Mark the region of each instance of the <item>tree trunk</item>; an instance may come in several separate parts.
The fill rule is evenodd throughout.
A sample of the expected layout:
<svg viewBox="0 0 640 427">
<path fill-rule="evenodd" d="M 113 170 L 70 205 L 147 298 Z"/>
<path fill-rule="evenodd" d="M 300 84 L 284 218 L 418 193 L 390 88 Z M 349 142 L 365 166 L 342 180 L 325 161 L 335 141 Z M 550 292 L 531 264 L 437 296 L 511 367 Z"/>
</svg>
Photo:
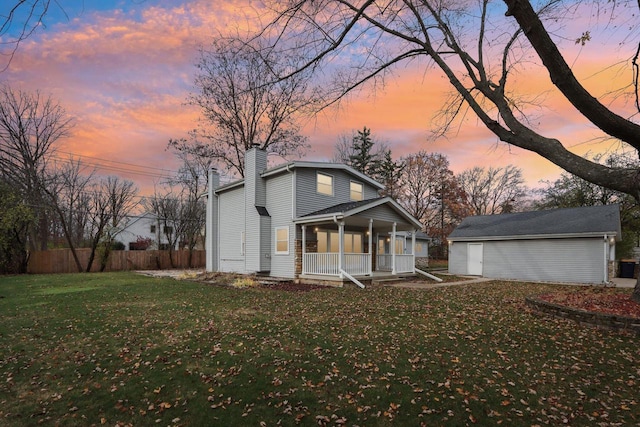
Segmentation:
<svg viewBox="0 0 640 427">
<path fill-rule="evenodd" d="M 614 113 L 589 93 L 578 81 L 567 63 L 546 30 L 538 15 L 534 10 L 529 1 L 525 0 L 503 0 L 508 7 L 507 16 L 513 16 L 523 30 L 525 35 L 539 56 L 547 70 L 553 83 L 574 106 L 591 122 L 609 135 L 626 142 L 636 149 L 640 149 L 640 125 Z"/>
<path fill-rule="evenodd" d="M 631 299 L 637 303 L 639 303 L 640 305 L 640 275 L 639 273 L 638 277 Z"/>
<path fill-rule="evenodd" d="M 104 272 L 108 264 L 109 256 L 110 258 L 112 240 L 110 238 L 105 244 L 104 250 L 101 254 L 100 259 L 100 272 Z"/>
<path fill-rule="evenodd" d="M 168 251 L 169 259 L 171 268 L 175 268 L 173 257 L 173 247 L 171 246 L 169 246 Z"/>
</svg>

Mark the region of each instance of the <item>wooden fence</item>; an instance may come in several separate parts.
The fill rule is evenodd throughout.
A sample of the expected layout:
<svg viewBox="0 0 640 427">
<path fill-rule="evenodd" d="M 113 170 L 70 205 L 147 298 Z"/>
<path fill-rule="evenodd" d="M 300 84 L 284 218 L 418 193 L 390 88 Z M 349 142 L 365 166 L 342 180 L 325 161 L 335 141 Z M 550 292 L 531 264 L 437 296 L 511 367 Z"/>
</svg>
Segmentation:
<svg viewBox="0 0 640 427">
<path fill-rule="evenodd" d="M 169 251 L 163 250 L 147 250 L 145 251 L 112 251 L 105 271 L 149 270 L 172 269 L 169 259 Z M 55 249 L 51 250 L 31 252 L 26 272 L 33 274 L 64 273 L 74 273 L 78 271 L 73 255 L 69 249 Z M 204 268 L 206 262 L 204 250 L 193 250 L 191 265 L 189 265 L 189 251 L 185 250 L 173 251 L 174 268 Z M 91 249 L 75 249 L 84 271 L 88 263 Z M 93 263 L 91 272 L 99 272 L 100 264 L 96 256 Z"/>
</svg>

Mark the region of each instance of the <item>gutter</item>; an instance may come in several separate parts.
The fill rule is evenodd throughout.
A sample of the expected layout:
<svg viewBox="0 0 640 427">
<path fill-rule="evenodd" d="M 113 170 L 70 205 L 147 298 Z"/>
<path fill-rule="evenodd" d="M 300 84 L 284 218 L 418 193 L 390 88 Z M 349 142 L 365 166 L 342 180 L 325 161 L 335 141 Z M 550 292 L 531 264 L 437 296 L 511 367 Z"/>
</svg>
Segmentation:
<svg viewBox="0 0 640 427">
<path fill-rule="evenodd" d="M 555 234 L 536 234 L 520 235 L 498 236 L 480 236 L 468 237 L 460 236 L 462 237 L 449 236 L 448 240 L 452 242 L 496 241 L 513 240 L 522 240 L 545 239 L 579 238 L 591 238 L 602 237 L 602 232 L 592 232 L 590 233 L 577 233 Z M 606 232 L 606 235 L 610 237 L 617 237 L 617 232 Z"/>
</svg>

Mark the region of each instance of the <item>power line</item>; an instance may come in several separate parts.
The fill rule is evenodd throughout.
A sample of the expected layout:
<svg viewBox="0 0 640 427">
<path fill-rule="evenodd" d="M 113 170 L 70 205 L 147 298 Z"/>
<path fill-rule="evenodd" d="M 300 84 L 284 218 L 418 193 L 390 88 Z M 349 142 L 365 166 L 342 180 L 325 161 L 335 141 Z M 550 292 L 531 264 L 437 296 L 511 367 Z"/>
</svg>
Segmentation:
<svg viewBox="0 0 640 427">
<path fill-rule="evenodd" d="M 170 179 L 176 176 L 177 172 L 172 170 L 130 163 L 106 159 L 92 156 L 82 155 L 75 153 L 57 150 L 56 153 L 65 154 L 72 156 L 72 158 L 66 158 L 58 155 L 54 155 L 53 158 L 57 160 L 70 163 L 73 157 L 76 157 L 83 163 L 89 166 L 93 166 L 97 169 L 126 173 L 150 177 Z M 88 161 L 82 159 L 92 159 Z"/>
</svg>

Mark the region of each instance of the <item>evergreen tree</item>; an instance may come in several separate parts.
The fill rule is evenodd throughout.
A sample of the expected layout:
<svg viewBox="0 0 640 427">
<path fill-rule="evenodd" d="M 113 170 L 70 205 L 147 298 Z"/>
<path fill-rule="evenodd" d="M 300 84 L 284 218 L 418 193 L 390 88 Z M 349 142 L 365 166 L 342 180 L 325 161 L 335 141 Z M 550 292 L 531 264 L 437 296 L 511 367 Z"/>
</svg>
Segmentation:
<svg viewBox="0 0 640 427">
<path fill-rule="evenodd" d="M 383 195 L 392 197 L 396 199 L 400 196 L 401 191 L 401 187 L 400 183 L 404 167 L 402 162 L 397 162 L 393 160 L 390 149 L 385 149 L 381 161 L 379 161 L 377 170 L 374 174 L 374 178 L 386 186 Z"/>
<path fill-rule="evenodd" d="M 352 146 L 353 154 L 349 155 L 349 164 L 355 169 L 371 177 L 374 177 L 380 163 L 379 155 L 372 151 L 374 144 L 374 142 L 371 137 L 371 131 L 365 126 L 362 131 L 359 130 L 357 134 L 353 137 Z"/>
</svg>

